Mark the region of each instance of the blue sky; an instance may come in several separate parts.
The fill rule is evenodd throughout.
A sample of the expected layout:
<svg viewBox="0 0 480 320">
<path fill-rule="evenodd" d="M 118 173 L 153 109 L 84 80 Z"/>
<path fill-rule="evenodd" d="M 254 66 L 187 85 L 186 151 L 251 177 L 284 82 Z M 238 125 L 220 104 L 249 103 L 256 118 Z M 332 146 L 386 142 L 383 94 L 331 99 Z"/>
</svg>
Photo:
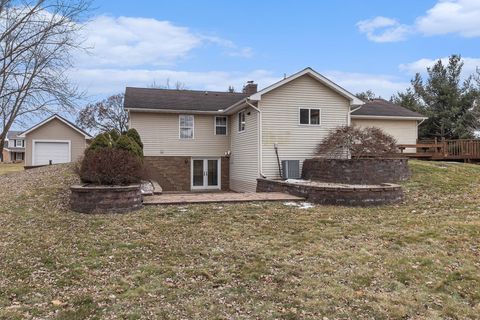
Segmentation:
<svg viewBox="0 0 480 320">
<path fill-rule="evenodd" d="M 246 80 L 255 80 L 262 87 L 309 65 L 354 93 L 369 89 L 386 98 L 407 86 L 414 73 L 423 70 L 435 60 L 457 52 L 466 58 L 466 71 L 471 73 L 480 62 L 480 0 L 422 1 L 176 1 L 116 1 L 104 0 L 95 2 L 95 9 L 85 31 L 88 43 L 93 49 L 88 57 L 79 57 L 76 70 L 73 76 L 90 95 L 91 99 L 123 91 L 125 86 L 147 86 L 154 82 L 162 84 L 168 79 L 172 82 L 181 81 L 189 89 L 225 90 L 230 84 L 239 90 Z"/>
<path fill-rule="evenodd" d="M 380 1 L 376 0 L 296 1 L 161 1 L 145 0 L 127 1 L 97 0 L 84 30 L 85 44 L 91 48 L 89 54 L 77 54 L 71 76 L 87 94 L 90 101 L 124 91 L 125 86 L 148 86 L 155 82 L 163 85 L 168 78 L 170 83 L 181 82 L 189 89 L 212 90 L 226 90 L 231 84 L 239 91 L 247 80 L 256 80 L 261 88 L 308 66 L 313 68 L 354 93 L 369 89 L 386 98 L 407 87 L 415 72 L 422 72 L 437 59 L 444 58 L 456 52 L 465 58 L 465 72 L 471 74 L 480 63 L 480 0 L 428 0 Z"/>
</svg>

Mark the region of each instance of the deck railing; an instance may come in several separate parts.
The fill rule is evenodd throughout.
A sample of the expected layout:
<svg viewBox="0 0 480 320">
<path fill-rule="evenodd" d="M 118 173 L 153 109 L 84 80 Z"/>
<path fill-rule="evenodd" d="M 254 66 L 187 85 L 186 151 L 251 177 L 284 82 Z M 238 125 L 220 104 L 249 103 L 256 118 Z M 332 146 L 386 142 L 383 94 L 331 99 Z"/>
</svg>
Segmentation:
<svg viewBox="0 0 480 320">
<path fill-rule="evenodd" d="M 405 156 L 438 159 L 448 159 L 469 160 L 471 159 L 480 160 L 480 139 L 453 139 L 455 140 L 447 139 L 424 139 L 418 140 L 416 144 L 403 144 L 397 145 L 403 154 L 405 149 L 410 149 L 414 148 L 417 151 L 414 153 L 405 153 Z"/>
</svg>

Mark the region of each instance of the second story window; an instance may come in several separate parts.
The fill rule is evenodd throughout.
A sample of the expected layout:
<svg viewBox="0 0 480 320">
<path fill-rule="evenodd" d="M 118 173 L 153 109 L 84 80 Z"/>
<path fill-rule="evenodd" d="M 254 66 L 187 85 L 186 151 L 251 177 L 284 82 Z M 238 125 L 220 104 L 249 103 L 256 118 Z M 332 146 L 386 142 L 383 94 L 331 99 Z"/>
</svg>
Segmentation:
<svg viewBox="0 0 480 320">
<path fill-rule="evenodd" d="M 215 119 L 215 135 L 227 135 L 227 117 L 223 116 L 216 116 Z"/>
<path fill-rule="evenodd" d="M 23 147 L 23 140 L 15 140 L 15 147 Z"/>
<path fill-rule="evenodd" d="M 300 108 L 299 112 L 300 114 L 299 119 L 299 123 L 303 125 L 320 125 L 321 121 L 321 113 L 320 109 L 312 108 Z"/>
<path fill-rule="evenodd" d="M 179 123 L 180 139 L 193 139 L 194 137 L 194 116 L 192 115 L 180 115 L 179 118 Z"/>
<path fill-rule="evenodd" d="M 245 131 L 245 123 L 246 125 L 245 116 L 245 111 L 242 111 L 238 113 L 238 131 L 241 132 Z"/>
</svg>

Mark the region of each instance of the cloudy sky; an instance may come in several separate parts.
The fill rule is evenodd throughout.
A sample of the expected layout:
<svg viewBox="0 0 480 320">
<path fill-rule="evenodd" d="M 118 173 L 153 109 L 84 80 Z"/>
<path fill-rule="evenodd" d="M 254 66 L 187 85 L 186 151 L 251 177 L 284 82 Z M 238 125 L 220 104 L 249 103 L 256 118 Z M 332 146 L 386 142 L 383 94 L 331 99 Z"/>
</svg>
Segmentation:
<svg viewBox="0 0 480 320">
<path fill-rule="evenodd" d="M 267 1 L 165 1 L 143 0 L 129 1 L 97 0 L 90 19 L 85 26 L 86 45 L 91 48 L 90 54 L 78 54 L 76 67 L 71 76 L 93 99 L 124 91 L 125 86 L 148 86 L 154 82 L 162 84 L 168 79 L 172 83 L 182 81 L 188 89 L 225 90 L 232 84 L 238 91 L 247 80 L 255 80 L 262 87 L 308 66 L 312 67 L 354 93 L 369 89 L 386 98 L 407 87 L 415 72 L 422 72 L 437 59 L 457 53 L 465 58 L 467 72 L 473 72 L 480 63 L 480 0 L 407 0 L 399 1 L 363 0 L 309 1 L 305 0 Z"/>
</svg>

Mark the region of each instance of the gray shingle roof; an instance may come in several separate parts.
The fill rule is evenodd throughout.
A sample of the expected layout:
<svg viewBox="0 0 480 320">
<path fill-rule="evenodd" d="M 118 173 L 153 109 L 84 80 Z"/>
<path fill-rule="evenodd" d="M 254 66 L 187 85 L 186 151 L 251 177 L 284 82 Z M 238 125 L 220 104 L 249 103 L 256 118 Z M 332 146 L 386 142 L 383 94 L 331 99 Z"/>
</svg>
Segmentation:
<svg viewBox="0 0 480 320">
<path fill-rule="evenodd" d="M 217 92 L 213 91 L 177 90 L 166 89 L 144 88 L 140 88 L 126 87 L 124 106 L 127 109 L 147 109 L 170 110 L 201 111 L 217 111 L 226 108 L 247 97 L 247 95 L 243 93 Z"/>
<path fill-rule="evenodd" d="M 353 112 L 351 116 L 381 116 L 404 117 L 426 117 L 419 113 L 410 110 L 401 106 L 382 99 L 374 99 L 367 102 L 359 109 Z"/>
<path fill-rule="evenodd" d="M 19 131 L 8 131 L 7 134 L 7 139 L 11 140 L 12 139 L 19 139 L 23 140 L 23 138 L 18 138 L 17 136 L 23 132 Z"/>
</svg>

